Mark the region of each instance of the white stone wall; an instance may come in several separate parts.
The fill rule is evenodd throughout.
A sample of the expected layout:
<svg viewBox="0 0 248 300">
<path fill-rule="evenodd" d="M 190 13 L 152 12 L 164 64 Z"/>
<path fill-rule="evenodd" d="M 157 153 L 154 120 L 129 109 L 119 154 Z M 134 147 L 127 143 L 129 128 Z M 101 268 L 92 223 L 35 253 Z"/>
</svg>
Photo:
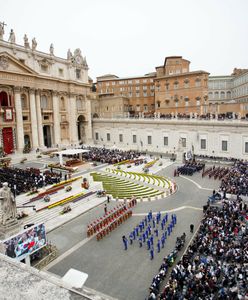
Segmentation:
<svg viewBox="0 0 248 300">
<path fill-rule="evenodd" d="M 93 119 L 93 139 L 95 144 L 107 147 L 115 146 L 125 149 L 135 149 L 141 151 L 146 151 L 167 153 L 177 153 L 179 138 L 186 138 L 186 146 L 183 151 L 191 151 L 193 146 L 195 154 L 209 155 L 225 157 L 232 157 L 248 159 L 248 153 L 245 153 L 245 142 L 248 142 L 248 121 L 233 120 L 229 121 L 221 121 L 209 120 L 205 121 L 193 120 L 170 120 L 148 119 Z M 201 139 L 206 139 L 206 149 L 201 149 Z M 222 151 L 222 141 L 227 141 L 227 151 Z M 168 137 L 168 146 L 164 146 L 164 137 Z M 148 145 L 148 136 L 152 136 L 152 144 Z M 119 142 L 119 135 L 123 133 L 123 142 Z M 133 144 L 133 135 L 136 135 L 137 142 Z M 110 141 L 107 141 L 107 133 L 110 133 Z M 96 141 L 96 133 L 98 133 L 99 138 Z"/>
</svg>

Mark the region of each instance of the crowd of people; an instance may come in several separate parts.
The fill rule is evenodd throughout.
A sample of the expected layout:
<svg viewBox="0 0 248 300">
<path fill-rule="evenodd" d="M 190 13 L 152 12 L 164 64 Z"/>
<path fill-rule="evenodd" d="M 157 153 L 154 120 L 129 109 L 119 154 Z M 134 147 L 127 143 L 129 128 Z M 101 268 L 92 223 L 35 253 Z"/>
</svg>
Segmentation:
<svg viewBox="0 0 248 300">
<path fill-rule="evenodd" d="M 62 174 L 49 171 L 46 171 L 42 174 L 39 169 L 28 168 L 24 170 L 23 169 L 8 167 L 0 168 L 0 188 L 4 182 L 8 183 L 11 190 L 16 196 L 22 193 L 29 192 L 35 189 L 41 188 L 45 186 L 50 184 L 59 183 L 61 179 Z"/>
<path fill-rule="evenodd" d="M 138 158 L 140 155 L 140 153 L 131 150 L 129 151 L 124 151 L 117 149 L 95 148 L 97 147 L 88 147 L 89 152 L 83 153 L 83 159 L 87 160 L 88 161 L 95 161 L 103 163 L 108 163 L 112 164 L 120 162 L 126 160 Z"/>
<path fill-rule="evenodd" d="M 165 300 L 170 299 L 247 299 L 248 288 L 248 239 L 247 216 L 247 205 L 240 199 L 238 200 L 224 200 L 223 208 L 211 206 L 206 211 L 199 230 L 195 238 L 189 247 L 186 253 L 173 269 L 166 285 L 161 293 L 155 299 Z"/>
<path fill-rule="evenodd" d="M 185 119 L 210 120 L 220 120 L 218 121 L 225 120 L 232 120 L 232 119 L 236 120 L 238 119 L 247 120 L 247 118 L 246 117 L 242 117 L 237 114 L 229 113 L 225 113 L 217 114 L 213 113 L 201 114 L 193 113 L 189 114 L 183 113 L 174 113 L 162 114 L 144 113 L 143 115 L 141 114 L 130 115 L 129 118 L 137 118 L 141 117 L 148 118 L 155 118 L 157 117 L 161 119 Z"/>
<path fill-rule="evenodd" d="M 184 232 L 181 237 L 177 237 L 175 247 L 171 252 L 170 254 L 165 257 L 164 258 L 159 270 L 158 274 L 155 275 L 152 280 L 152 283 L 149 289 L 149 293 L 148 300 L 155 300 L 157 295 L 159 295 L 159 291 L 164 280 L 169 270 L 169 269 L 173 264 L 177 257 L 178 253 L 178 251 L 182 250 L 185 244 L 186 235 Z"/>
<path fill-rule="evenodd" d="M 211 160 L 215 161 L 228 162 L 234 163 L 239 160 L 237 158 L 227 157 L 222 157 L 211 155 L 194 154 L 194 158 L 197 159 L 208 160 L 213 161 Z"/>
<path fill-rule="evenodd" d="M 220 191 L 227 195 L 227 193 L 239 195 L 248 196 L 248 162 L 240 161 L 236 161 L 236 162 L 232 168 L 230 168 L 228 173 L 222 179 L 220 187 Z"/>
</svg>

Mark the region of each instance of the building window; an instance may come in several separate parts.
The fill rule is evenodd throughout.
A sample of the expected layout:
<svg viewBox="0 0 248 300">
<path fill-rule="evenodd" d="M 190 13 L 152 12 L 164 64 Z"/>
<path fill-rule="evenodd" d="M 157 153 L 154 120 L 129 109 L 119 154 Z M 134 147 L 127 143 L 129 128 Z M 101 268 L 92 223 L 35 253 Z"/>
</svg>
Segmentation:
<svg viewBox="0 0 248 300">
<path fill-rule="evenodd" d="M 147 139 L 148 145 L 151 145 L 152 143 L 152 136 L 148 136 Z"/>
<path fill-rule="evenodd" d="M 21 101 L 22 109 L 24 110 L 28 109 L 28 104 L 26 95 L 22 94 L 24 95 L 21 95 Z"/>
<path fill-rule="evenodd" d="M 140 97 L 140 96 L 139 92 L 136 92 L 136 97 Z"/>
<path fill-rule="evenodd" d="M 143 93 L 144 98 L 145 97 L 147 97 L 147 92 L 145 90 Z"/>
<path fill-rule="evenodd" d="M 47 115 L 46 115 L 42 118 L 45 120 L 49 120 L 49 116 Z"/>
<path fill-rule="evenodd" d="M 135 80 L 135 83 L 138 84 L 141 82 L 139 80 Z"/>
<path fill-rule="evenodd" d="M 174 89 L 178 89 L 179 88 L 179 84 L 176 80 L 176 82 L 174 82 Z"/>
<path fill-rule="evenodd" d="M 137 136 L 135 135 L 133 135 L 133 143 L 137 143 Z"/>
<path fill-rule="evenodd" d="M 146 111 L 147 113 L 148 109 L 148 105 L 146 104 L 144 104 L 144 111 Z"/>
<path fill-rule="evenodd" d="M 186 145 L 186 138 L 182 138 L 182 147 L 184 147 L 185 149 Z"/>
<path fill-rule="evenodd" d="M 248 153 L 248 142 L 245 142 L 245 153 Z"/>
<path fill-rule="evenodd" d="M 228 146 L 228 142 L 224 140 L 222 142 L 222 151 L 227 151 Z"/>
<path fill-rule="evenodd" d="M 64 70 L 61 68 L 59 68 L 59 76 L 63 77 L 64 75 Z"/>
<path fill-rule="evenodd" d="M 95 132 L 95 138 L 98 142 L 99 138 L 99 133 L 97 132 Z"/>
<path fill-rule="evenodd" d="M 206 150 L 206 139 L 202 139 L 201 138 L 200 143 L 201 150 Z"/>
<path fill-rule="evenodd" d="M 135 91 L 137 91 L 141 90 L 140 89 L 139 85 L 138 87 L 137 85 L 135 89 L 137 90 Z"/>
<path fill-rule="evenodd" d="M 28 121 L 28 116 L 23 116 L 23 121 Z"/>
<path fill-rule="evenodd" d="M 76 79 L 80 79 L 81 77 L 81 70 L 80 69 L 76 69 Z"/>
<path fill-rule="evenodd" d="M 41 109 L 47 109 L 48 107 L 48 100 L 46 96 L 44 95 L 42 95 L 41 98 Z"/>
<path fill-rule="evenodd" d="M 119 142 L 123 142 L 123 134 L 119 134 Z"/>
<path fill-rule="evenodd" d="M 190 81 L 186 80 L 184 82 L 184 88 L 189 88 L 189 82 Z"/>
<path fill-rule="evenodd" d="M 107 133 L 107 141 L 110 141 L 110 133 Z"/>
<path fill-rule="evenodd" d="M 47 73 L 48 71 L 48 66 L 46 65 L 41 65 L 41 72 L 43 72 Z"/>
<path fill-rule="evenodd" d="M 200 87 L 201 85 L 201 80 L 200 79 L 196 79 L 195 83 L 195 87 Z"/>
<path fill-rule="evenodd" d="M 168 146 L 168 137 L 164 137 L 164 146 Z"/>
<path fill-rule="evenodd" d="M 77 109 L 80 110 L 82 109 L 82 100 L 81 99 L 77 99 L 76 106 L 77 104 Z"/>
</svg>

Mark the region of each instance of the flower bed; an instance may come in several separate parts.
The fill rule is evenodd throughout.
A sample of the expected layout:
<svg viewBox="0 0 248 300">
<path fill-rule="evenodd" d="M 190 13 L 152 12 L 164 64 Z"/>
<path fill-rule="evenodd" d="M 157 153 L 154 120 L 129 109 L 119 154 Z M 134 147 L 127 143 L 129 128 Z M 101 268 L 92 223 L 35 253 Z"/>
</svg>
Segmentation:
<svg viewBox="0 0 248 300">
<path fill-rule="evenodd" d="M 129 160 L 125 160 L 114 164 L 114 166 L 116 166 L 129 163 L 131 161 Z"/>
<path fill-rule="evenodd" d="M 49 168 L 53 168 L 57 169 L 64 170 L 71 172 L 74 172 L 79 168 L 75 167 L 63 166 L 58 163 L 54 164 L 49 164 L 48 166 Z"/>
<path fill-rule="evenodd" d="M 158 158 L 154 160 L 146 164 L 145 164 L 144 168 L 149 168 L 153 166 L 159 159 L 160 158 Z"/>
</svg>

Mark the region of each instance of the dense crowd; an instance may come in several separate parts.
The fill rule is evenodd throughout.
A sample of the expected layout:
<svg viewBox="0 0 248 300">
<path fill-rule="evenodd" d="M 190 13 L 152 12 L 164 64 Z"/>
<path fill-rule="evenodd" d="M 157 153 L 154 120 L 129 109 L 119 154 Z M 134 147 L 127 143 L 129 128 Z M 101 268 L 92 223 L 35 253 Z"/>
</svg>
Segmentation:
<svg viewBox="0 0 248 300">
<path fill-rule="evenodd" d="M 212 160 L 216 161 L 231 162 L 235 162 L 239 160 L 237 158 L 227 157 L 222 157 L 210 155 L 194 154 L 195 159 Z"/>
<path fill-rule="evenodd" d="M 204 219 L 202 220 L 200 228 L 194 240 L 188 248 L 187 252 L 173 269 L 169 280 L 161 294 L 154 298 L 163 300 L 172 299 L 247 299 L 248 294 L 248 249 L 247 206 L 241 199 L 236 201 L 232 200 L 225 200 L 222 208 L 214 207 L 210 207 L 206 210 Z"/>
<path fill-rule="evenodd" d="M 84 153 L 83 154 L 83 158 L 89 161 L 95 161 L 103 163 L 110 163 L 112 164 L 117 163 L 121 161 L 138 158 L 141 154 L 135 151 L 124 151 L 117 149 L 95 148 L 97 147 L 88 147 L 87 149 L 91 151 Z"/>
<path fill-rule="evenodd" d="M 4 168 L 0 168 L 0 188 L 4 182 L 7 182 L 12 191 L 16 196 L 22 193 L 29 192 L 36 189 L 41 188 L 47 185 L 56 183 L 60 182 L 61 177 L 61 173 L 57 173 L 48 171 L 41 173 L 39 169 L 30 168 L 25 170 L 16 168 L 2 167 Z"/>
<path fill-rule="evenodd" d="M 234 119 L 235 120 L 239 118 L 239 116 L 236 114 L 229 113 L 215 114 L 214 113 L 200 114 L 195 113 L 189 114 L 183 113 L 179 113 L 171 114 L 173 113 L 155 115 L 152 113 L 145 113 L 142 115 L 130 115 L 129 118 L 138 118 L 142 116 L 142 118 L 156 118 L 156 116 L 159 118 L 162 119 L 185 119 L 210 120 L 219 120 L 217 121 L 226 120 L 230 120 Z M 247 120 L 247 118 L 245 117 L 240 117 L 243 120 Z"/>
<path fill-rule="evenodd" d="M 248 162 L 237 161 L 234 165 L 229 171 L 227 175 L 223 178 L 221 182 L 220 189 L 224 194 L 229 193 L 233 194 L 240 195 L 248 196 Z"/>
</svg>

